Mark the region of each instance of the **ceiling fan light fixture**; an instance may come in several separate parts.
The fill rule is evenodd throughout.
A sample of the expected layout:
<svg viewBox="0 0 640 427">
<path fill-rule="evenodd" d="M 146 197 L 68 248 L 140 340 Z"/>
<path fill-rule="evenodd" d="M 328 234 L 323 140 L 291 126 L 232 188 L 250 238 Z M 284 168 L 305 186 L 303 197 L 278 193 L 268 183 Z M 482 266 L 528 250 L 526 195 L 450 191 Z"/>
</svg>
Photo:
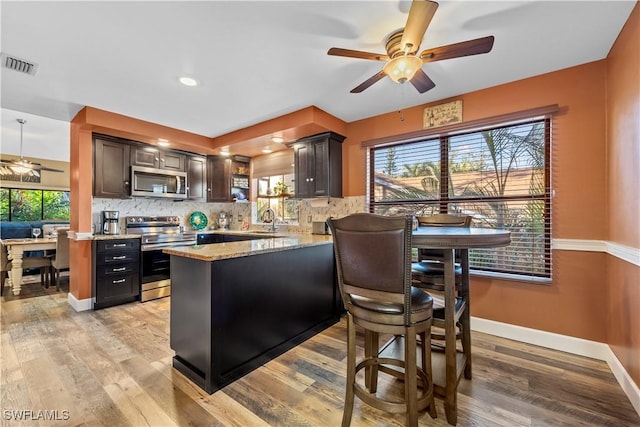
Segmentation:
<svg viewBox="0 0 640 427">
<path fill-rule="evenodd" d="M 10 168 L 14 173 L 19 174 L 24 174 L 28 173 L 32 171 L 32 169 L 28 163 L 22 160 L 18 160 L 15 164 L 10 166 Z"/>
<path fill-rule="evenodd" d="M 2 166 L 2 173 L 5 174 L 9 169 L 12 173 L 21 175 L 24 174 L 28 174 L 32 176 L 41 176 L 39 171 L 44 170 L 54 172 L 63 173 L 64 170 L 46 167 L 38 163 L 33 163 L 25 159 L 23 155 L 23 127 L 26 122 L 26 120 L 19 118 L 15 120 L 20 124 L 20 156 L 18 160 L 4 160 L 0 159 L 0 163 Z"/>
<path fill-rule="evenodd" d="M 421 59 L 414 55 L 402 55 L 404 56 L 399 56 L 390 60 L 384 65 L 383 70 L 394 82 L 403 84 L 407 81 L 411 80 L 423 63 Z"/>
</svg>

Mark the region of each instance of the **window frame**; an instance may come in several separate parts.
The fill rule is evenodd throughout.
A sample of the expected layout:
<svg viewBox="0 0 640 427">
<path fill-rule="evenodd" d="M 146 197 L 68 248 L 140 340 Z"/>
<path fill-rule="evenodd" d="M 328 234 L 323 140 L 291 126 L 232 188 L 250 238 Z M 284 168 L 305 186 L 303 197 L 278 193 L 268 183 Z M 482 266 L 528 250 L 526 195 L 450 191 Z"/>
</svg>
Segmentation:
<svg viewBox="0 0 640 427">
<path fill-rule="evenodd" d="M 12 205 L 12 191 L 33 191 L 40 192 L 40 218 L 35 220 L 29 220 L 32 221 L 69 221 L 70 217 L 70 206 L 69 209 L 69 218 L 44 218 L 45 210 L 45 201 L 44 192 L 51 192 L 68 193 L 70 199 L 70 190 L 64 190 L 41 188 L 32 188 L 16 187 L 2 186 L 0 190 L 8 190 L 8 210 L 7 214 L 8 218 L 7 222 L 13 222 L 14 220 L 12 217 L 13 212 Z"/>
<path fill-rule="evenodd" d="M 533 109 L 445 126 L 439 128 L 422 130 L 402 135 L 381 138 L 362 142 L 362 147 L 367 149 L 367 210 L 374 213 L 376 206 L 393 205 L 435 205 L 439 213 L 450 213 L 450 207 L 459 204 L 478 202 L 486 202 L 486 198 L 453 197 L 448 192 L 449 138 L 491 130 L 540 121 L 544 122 L 544 190 L 542 194 L 528 198 L 521 196 L 502 196 L 498 199 L 508 202 L 512 200 L 522 201 L 531 200 L 540 200 L 543 204 L 544 261 L 539 263 L 543 267 L 543 271 L 529 273 L 512 270 L 484 269 L 472 267 L 472 272 L 477 275 L 507 278 L 522 281 L 538 283 L 550 283 L 553 274 L 552 251 L 552 216 L 551 197 L 552 193 L 551 182 L 552 115 L 559 110 L 557 104 Z M 374 153 L 377 149 L 397 147 L 427 140 L 438 140 L 440 147 L 440 179 L 440 193 L 437 200 L 426 199 L 401 201 L 375 201 L 375 180 Z"/>
</svg>

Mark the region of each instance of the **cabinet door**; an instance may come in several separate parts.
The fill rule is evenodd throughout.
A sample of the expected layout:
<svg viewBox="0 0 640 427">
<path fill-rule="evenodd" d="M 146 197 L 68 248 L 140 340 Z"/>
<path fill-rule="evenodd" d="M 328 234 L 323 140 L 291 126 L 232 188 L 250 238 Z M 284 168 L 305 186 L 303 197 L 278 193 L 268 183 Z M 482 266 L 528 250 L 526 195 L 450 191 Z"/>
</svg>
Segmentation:
<svg viewBox="0 0 640 427">
<path fill-rule="evenodd" d="M 230 175 L 231 160 L 223 157 L 211 156 L 207 158 L 207 182 L 208 186 L 207 191 L 207 202 L 232 202 L 230 190 L 231 190 Z"/>
<path fill-rule="evenodd" d="M 313 197 L 329 196 L 329 179 L 330 181 L 328 162 L 329 151 L 328 146 L 328 140 L 322 140 L 318 141 L 309 142 L 308 170 L 309 168 L 309 184 L 308 186 L 310 195 Z"/>
<path fill-rule="evenodd" d="M 295 147 L 294 152 L 294 166 L 295 188 L 295 196 L 298 198 L 307 198 L 312 196 L 309 190 L 309 148 L 308 144 L 302 144 Z"/>
<path fill-rule="evenodd" d="M 342 197 L 342 143 L 345 137 L 332 132 L 328 132 L 300 139 L 292 144 L 294 150 L 296 198 L 320 197 Z"/>
<path fill-rule="evenodd" d="M 202 201 L 206 201 L 207 197 L 206 190 L 207 186 L 206 177 L 206 159 L 203 157 L 188 156 L 187 161 L 187 197 L 189 200 Z"/>
<path fill-rule="evenodd" d="M 129 169 L 130 163 L 130 146 L 128 143 L 118 142 L 101 139 L 96 137 L 94 140 L 94 178 L 93 195 L 97 197 L 116 198 L 128 198 L 130 195 Z"/>
<path fill-rule="evenodd" d="M 160 164 L 160 154 L 157 149 L 151 147 L 137 146 L 134 145 L 132 148 L 131 157 L 131 165 L 142 166 L 147 167 L 158 168 Z"/>
<path fill-rule="evenodd" d="M 183 172 L 186 170 L 186 155 L 181 153 L 173 152 L 170 151 L 160 152 L 160 168 L 165 169 L 175 170 Z"/>
</svg>

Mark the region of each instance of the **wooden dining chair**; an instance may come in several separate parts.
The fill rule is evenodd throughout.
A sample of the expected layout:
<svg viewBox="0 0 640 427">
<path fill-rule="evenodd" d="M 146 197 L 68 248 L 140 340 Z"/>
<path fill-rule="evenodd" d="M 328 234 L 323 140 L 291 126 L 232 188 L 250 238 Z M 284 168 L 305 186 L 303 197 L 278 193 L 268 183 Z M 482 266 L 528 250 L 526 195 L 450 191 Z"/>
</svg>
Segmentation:
<svg viewBox="0 0 640 427">
<path fill-rule="evenodd" d="M 411 286 L 411 237 L 412 217 L 388 217 L 374 214 L 362 213 L 327 221 L 333 235 L 335 257 L 338 275 L 338 283 L 347 315 L 347 370 L 345 403 L 342 422 L 343 427 L 350 425 L 355 396 L 369 405 L 384 411 L 406 413 L 408 426 L 418 426 L 418 411 L 429 406 L 431 417 L 437 417 L 433 397 L 433 385 L 431 367 L 430 333 L 432 313 L 432 299 L 426 292 Z M 389 374 L 404 381 L 404 402 L 395 402 L 377 391 L 378 377 L 379 372 Z M 384 357 L 380 355 L 379 334 L 388 334 L 403 341 L 402 354 L 395 357 Z M 356 326 L 363 327 L 365 335 L 365 355 L 360 361 L 356 361 Z M 418 350 L 417 339 L 419 335 L 420 341 L 421 368 L 417 365 Z M 357 373 L 365 368 L 364 380 L 357 381 Z M 423 391 L 418 397 L 418 380 Z"/>
<path fill-rule="evenodd" d="M 31 268 L 40 268 L 41 284 L 46 284 L 50 274 L 51 262 L 50 258 L 45 256 L 24 256 L 22 260 L 22 266 L 23 270 Z M 7 247 L 4 245 L 0 245 L 0 297 L 4 294 L 5 283 L 8 276 L 8 272 L 12 269 L 12 263 L 10 259 L 9 261 Z"/>
<path fill-rule="evenodd" d="M 457 373 L 457 366 L 456 349 L 448 351 L 445 345 L 447 335 L 455 334 L 455 342 L 461 341 L 462 352 L 466 360 L 464 374 L 465 378 L 471 379 L 471 335 L 470 331 L 468 257 L 462 257 L 462 251 L 456 250 L 454 258 L 455 288 L 452 300 L 447 300 L 445 290 L 445 267 L 443 250 L 419 248 L 418 253 L 418 262 L 412 263 L 412 282 L 414 286 L 424 289 L 433 297 L 434 303 L 433 309 L 434 315 L 431 336 L 433 350 L 445 352 L 447 365 L 455 365 L 448 368 Z M 440 227 L 470 227 L 472 216 L 467 216 L 444 214 L 423 217 L 418 217 L 419 226 Z M 450 423 L 455 424 L 456 414 L 455 404 L 457 396 L 445 396 L 447 400 L 454 403 L 453 408 L 449 405 L 445 405 L 447 418 Z M 446 305 L 452 305 L 455 309 L 450 311 L 455 316 L 452 323 L 453 328 L 448 329 L 445 321 Z M 457 393 L 457 388 L 448 387 L 443 393 Z"/>
<path fill-rule="evenodd" d="M 61 270 L 69 268 L 69 241 L 68 236 L 69 228 L 58 228 L 57 233 L 56 249 L 55 253 L 51 259 L 51 284 L 55 283 L 57 291 L 59 290 L 60 274 Z"/>
</svg>

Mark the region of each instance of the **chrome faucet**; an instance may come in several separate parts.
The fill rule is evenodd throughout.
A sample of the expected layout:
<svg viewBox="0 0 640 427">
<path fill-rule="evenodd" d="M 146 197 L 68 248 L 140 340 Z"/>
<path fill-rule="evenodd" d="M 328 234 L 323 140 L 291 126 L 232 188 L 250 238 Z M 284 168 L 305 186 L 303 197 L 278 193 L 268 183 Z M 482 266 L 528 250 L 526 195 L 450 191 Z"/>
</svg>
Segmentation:
<svg viewBox="0 0 640 427">
<path fill-rule="evenodd" d="M 276 229 L 276 215 L 273 209 L 269 208 L 267 208 L 264 212 L 261 218 L 263 222 L 267 222 L 269 219 L 271 222 L 270 231 L 275 233 Z"/>
</svg>

